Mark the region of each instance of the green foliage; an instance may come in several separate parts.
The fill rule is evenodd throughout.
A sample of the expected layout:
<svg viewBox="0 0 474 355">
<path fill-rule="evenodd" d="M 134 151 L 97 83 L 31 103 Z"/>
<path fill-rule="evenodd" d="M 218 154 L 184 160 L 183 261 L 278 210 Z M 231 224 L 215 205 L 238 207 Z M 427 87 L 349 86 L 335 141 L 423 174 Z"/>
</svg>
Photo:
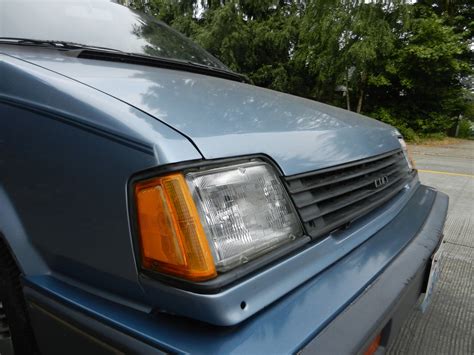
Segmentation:
<svg viewBox="0 0 474 355">
<path fill-rule="evenodd" d="M 405 127 L 410 128 L 419 134 L 424 135 L 439 132 L 445 133 L 453 127 L 458 116 L 467 110 L 468 102 L 463 94 L 463 89 L 460 78 L 466 77 L 472 73 L 472 60 L 468 60 L 467 54 L 469 54 L 468 43 L 464 38 L 464 33 L 458 33 L 455 27 L 447 25 L 448 19 L 437 15 L 428 8 L 419 4 L 408 7 L 410 18 L 405 25 L 399 28 L 395 27 L 397 40 L 396 46 L 389 57 L 383 61 L 384 67 L 379 68 L 378 75 L 385 80 L 373 82 L 369 82 L 368 95 L 378 100 L 369 100 L 368 111 L 377 112 L 382 108 L 389 111 L 391 115 L 397 118 L 395 125 L 401 129 Z M 383 84 L 390 83 L 390 85 L 379 85 L 381 81 Z"/>
<path fill-rule="evenodd" d="M 232 69 L 248 76 L 254 84 L 310 98 L 364 113 L 398 127 L 408 140 L 416 140 L 419 135 L 430 135 L 452 131 L 460 115 L 474 120 L 472 89 L 473 62 L 472 41 L 474 33 L 474 2 L 467 0 L 448 1 L 430 0 L 419 0 L 415 3 L 398 0 L 387 1 L 315 0 L 131 0 L 131 6 L 157 17 L 193 39 Z"/>
<path fill-rule="evenodd" d="M 472 138 L 474 135 L 474 125 L 471 121 L 464 119 L 459 122 L 459 126 L 458 137 L 461 138 Z"/>
<path fill-rule="evenodd" d="M 429 140 L 433 141 L 442 140 L 448 136 L 444 133 L 440 132 L 435 132 L 437 133 L 429 133 L 420 135 L 419 138 L 421 141 L 426 140 L 424 141 Z"/>
<path fill-rule="evenodd" d="M 407 126 L 406 122 L 405 122 L 392 113 L 389 109 L 385 108 L 380 108 L 376 111 L 370 113 L 370 116 L 390 125 L 397 127 L 400 132 L 407 141 L 415 142 L 419 140 L 419 137 L 415 131 L 411 128 Z"/>
<path fill-rule="evenodd" d="M 463 99 L 465 104 L 464 106 L 464 110 L 463 114 L 464 118 L 471 121 L 472 122 L 474 122 L 474 90 L 472 91 L 464 90 L 464 92 Z M 472 78 L 473 80 L 472 85 L 474 85 L 474 78 Z"/>
</svg>

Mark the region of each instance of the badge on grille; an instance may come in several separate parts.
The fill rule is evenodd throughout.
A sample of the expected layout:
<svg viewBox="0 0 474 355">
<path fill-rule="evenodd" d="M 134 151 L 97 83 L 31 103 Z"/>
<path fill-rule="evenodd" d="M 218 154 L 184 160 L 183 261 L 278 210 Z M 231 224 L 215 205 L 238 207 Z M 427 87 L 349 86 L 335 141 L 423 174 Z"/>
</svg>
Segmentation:
<svg viewBox="0 0 474 355">
<path fill-rule="evenodd" d="M 375 189 L 383 186 L 387 184 L 389 180 L 387 176 L 385 175 L 383 176 L 378 178 L 374 180 Z"/>
</svg>

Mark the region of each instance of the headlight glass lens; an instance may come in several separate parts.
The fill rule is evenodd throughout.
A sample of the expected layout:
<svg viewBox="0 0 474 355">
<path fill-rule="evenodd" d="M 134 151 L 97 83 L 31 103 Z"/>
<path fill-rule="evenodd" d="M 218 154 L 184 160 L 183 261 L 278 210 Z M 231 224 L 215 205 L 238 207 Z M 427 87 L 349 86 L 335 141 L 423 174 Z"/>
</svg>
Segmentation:
<svg viewBox="0 0 474 355">
<path fill-rule="evenodd" d="M 303 231 L 293 206 L 282 184 L 274 170 L 270 165 L 262 162 L 250 162 L 242 164 L 199 172 L 192 172 L 185 175 L 187 182 L 196 205 L 211 248 L 217 270 L 222 272 L 247 262 L 275 248 L 303 236 Z"/>
</svg>

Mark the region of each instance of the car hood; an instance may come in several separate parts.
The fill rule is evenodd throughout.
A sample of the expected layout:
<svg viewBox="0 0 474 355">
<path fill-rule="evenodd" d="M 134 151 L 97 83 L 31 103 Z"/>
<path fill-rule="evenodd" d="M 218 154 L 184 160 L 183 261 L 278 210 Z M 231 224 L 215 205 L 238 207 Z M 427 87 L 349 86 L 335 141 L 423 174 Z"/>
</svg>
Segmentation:
<svg viewBox="0 0 474 355">
<path fill-rule="evenodd" d="M 270 156 L 279 166 L 286 176 L 344 163 L 383 153 L 400 147 L 394 128 L 370 118 L 314 101 L 237 82 L 188 72 L 136 65 L 75 58 L 65 55 L 60 58 L 56 55 L 52 57 L 35 55 L 24 59 L 83 83 L 119 99 L 165 123 L 189 138 L 206 159 L 233 157 L 254 154 L 264 154 Z"/>
</svg>

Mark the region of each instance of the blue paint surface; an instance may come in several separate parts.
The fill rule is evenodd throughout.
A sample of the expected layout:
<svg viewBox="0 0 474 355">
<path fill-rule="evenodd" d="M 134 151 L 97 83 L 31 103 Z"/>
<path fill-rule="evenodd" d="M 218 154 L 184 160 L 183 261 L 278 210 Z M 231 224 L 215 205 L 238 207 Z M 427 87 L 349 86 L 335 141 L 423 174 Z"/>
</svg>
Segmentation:
<svg viewBox="0 0 474 355">
<path fill-rule="evenodd" d="M 199 74 L 144 66 L 79 59 L 64 55 L 58 57 L 57 53 L 46 50 L 27 53 L 18 49 L 14 55 L 88 85 L 127 103 L 171 126 L 192 140 L 206 159 L 210 159 L 260 153 L 271 156 L 286 175 L 290 175 L 331 166 L 380 154 L 400 147 L 393 127 L 361 115 L 314 101 L 241 83 Z"/>
<path fill-rule="evenodd" d="M 338 108 L 245 84 L 187 72 L 74 58 L 56 50 L 2 45 L 0 51 L 0 205 L 5 207 L 0 215 L 0 230 L 13 250 L 28 284 L 66 304 L 148 342 L 170 351 L 206 353 L 286 353 L 296 351 L 316 334 L 366 287 L 414 237 L 429 213 L 435 192 L 420 185 L 417 178 L 388 203 L 352 224 L 351 228 L 330 235 L 215 294 L 196 294 L 149 279 L 139 272 L 134 251 L 134 240 L 130 230 L 129 201 L 126 193 L 130 179 L 134 174 L 168 164 L 255 154 L 268 155 L 286 176 L 362 159 L 400 148 L 396 130 L 385 124 Z M 150 316 L 151 308 L 188 317 L 159 314 Z M 189 318 L 202 320 L 225 327 L 203 323 Z"/>
</svg>

